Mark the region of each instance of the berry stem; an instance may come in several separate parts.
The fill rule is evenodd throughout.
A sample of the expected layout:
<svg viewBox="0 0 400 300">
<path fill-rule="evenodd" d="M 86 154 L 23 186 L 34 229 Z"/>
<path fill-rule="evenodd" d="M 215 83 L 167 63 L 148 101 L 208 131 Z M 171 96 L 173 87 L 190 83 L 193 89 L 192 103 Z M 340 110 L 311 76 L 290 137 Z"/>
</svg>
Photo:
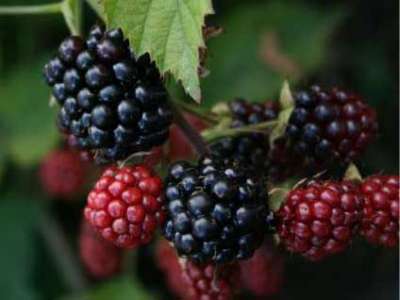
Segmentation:
<svg viewBox="0 0 400 300">
<path fill-rule="evenodd" d="M 245 126 L 237 128 L 228 128 L 222 129 L 218 127 L 206 130 L 202 132 L 202 136 L 207 142 L 211 142 L 217 139 L 228 136 L 236 136 L 240 134 L 247 133 L 253 133 L 257 132 L 261 133 L 265 133 L 266 129 L 271 130 L 279 123 L 275 120 L 273 121 L 263 122 L 258 124 Z"/>
<path fill-rule="evenodd" d="M 205 111 L 197 106 L 195 105 L 190 104 L 183 101 L 178 101 L 180 102 L 176 102 L 176 105 L 180 107 L 183 110 L 189 113 L 193 114 L 210 123 L 214 124 L 218 122 L 218 117 L 211 112 Z"/>
<path fill-rule="evenodd" d="M 174 115 L 174 120 L 176 124 L 182 131 L 187 138 L 193 146 L 198 154 L 200 155 L 204 155 L 210 152 L 207 145 L 197 130 L 192 127 L 182 114 L 179 108 L 175 105 L 173 101 L 170 101 L 170 105 Z"/>
<path fill-rule="evenodd" d="M 41 233 L 56 263 L 60 273 L 64 276 L 64 280 L 71 290 L 75 292 L 80 292 L 85 290 L 87 286 L 87 283 L 79 264 L 71 249 L 59 223 L 57 221 L 48 211 L 44 210 L 41 216 L 39 227 Z"/>
<path fill-rule="evenodd" d="M 34 5 L 20 6 L 1 6 L 0 9 L 0 15 L 13 15 L 34 14 L 42 14 L 61 13 L 62 9 L 62 3 L 53 3 L 49 4 Z"/>
</svg>

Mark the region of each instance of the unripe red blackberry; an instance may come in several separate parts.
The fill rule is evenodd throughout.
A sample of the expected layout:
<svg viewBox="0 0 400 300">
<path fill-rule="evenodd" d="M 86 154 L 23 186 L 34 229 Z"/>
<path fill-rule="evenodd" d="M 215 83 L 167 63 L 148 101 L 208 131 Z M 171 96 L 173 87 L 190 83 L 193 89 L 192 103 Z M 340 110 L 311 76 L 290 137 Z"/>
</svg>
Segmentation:
<svg viewBox="0 0 400 300">
<path fill-rule="evenodd" d="M 58 115 L 58 124 L 61 131 L 66 134 L 75 136 L 80 149 L 93 151 L 98 161 L 103 162 L 121 160 L 136 152 L 150 150 L 152 147 L 162 145 L 168 138 L 172 115 L 167 99 L 167 93 L 158 70 L 147 54 L 138 57 L 131 51 L 128 41 L 124 39 L 122 31 L 118 29 L 106 31 L 100 26 L 94 26 L 85 42 L 81 37 L 69 37 L 62 42 L 59 49 L 58 55 L 45 66 L 44 73 L 47 82 L 53 89 L 53 95 L 61 108 Z"/>
<path fill-rule="evenodd" d="M 51 152 L 45 157 L 40 166 L 39 175 L 41 181 L 42 187 L 47 194 L 54 197 L 58 197 L 68 199 L 78 194 L 82 191 L 82 188 L 85 181 L 85 176 L 87 173 L 87 167 L 84 162 L 82 162 L 78 153 L 70 150 L 56 150 Z"/>
<path fill-rule="evenodd" d="M 183 261 L 182 264 L 183 271 L 182 278 L 188 289 L 188 296 L 184 299 L 193 300 L 203 300 L 207 299 L 218 300 L 228 300 L 233 299 L 233 295 L 240 282 L 239 279 L 240 269 L 237 262 L 235 263 L 221 266 L 217 266 L 212 264 L 204 265 L 198 265 L 190 261 Z"/>
<path fill-rule="evenodd" d="M 81 260 L 85 268 L 91 277 L 98 279 L 104 279 L 112 276 L 116 274 L 120 271 L 122 262 L 122 250 L 116 247 L 99 236 L 87 222 L 83 221 L 81 225 L 81 229 L 79 239 L 79 248 Z"/>
<path fill-rule="evenodd" d="M 111 167 L 106 169 L 89 194 L 84 212 L 86 218 L 106 240 L 113 242 L 116 246 L 124 248 L 132 248 L 149 242 L 152 238 L 158 226 L 162 224 L 165 217 L 162 194 L 162 181 L 150 168 L 144 165 L 137 165 L 130 167 L 121 167 L 123 168 Z"/>
<path fill-rule="evenodd" d="M 248 260 L 240 262 L 241 278 L 241 282 L 244 288 L 248 290 L 258 297 L 267 297 L 275 295 L 281 291 L 284 279 L 284 258 L 271 244 L 264 243 L 264 245 L 257 250 L 252 258 Z"/>
<path fill-rule="evenodd" d="M 170 166 L 167 178 L 165 191 L 168 210 L 167 219 L 164 226 L 164 236 L 173 243 L 180 255 L 199 263 L 215 262 L 219 264 L 251 257 L 256 249 L 261 245 L 267 226 L 267 195 L 263 178 L 254 176 L 249 168 L 238 161 L 222 160 L 218 158 L 205 157 L 200 159 L 195 165 L 188 162 L 177 162 Z"/>
<path fill-rule="evenodd" d="M 179 299 L 187 299 L 188 295 L 188 289 L 185 284 L 182 284 L 182 268 L 179 262 L 177 254 L 175 250 L 165 239 L 158 240 L 156 251 L 156 262 L 158 267 L 163 271 L 167 285 L 170 291 L 174 293 Z"/>
<path fill-rule="evenodd" d="M 287 129 L 287 135 L 293 148 L 294 153 L 306 158 L 311 163 L 315 163 L 319 164 L 334 160 L 342 162 L 349 162 L 359 157 L 360 155 L 375 136 L 377 131 L 377 123 L 375 111 L 365 103 L 363 99 L 357 95 L 334 88 L 329 91 L 324 91 L 319 86 L 314 86 L 308 91 L 298 92 L 295 96 L 295 108 L 291 115 Z"/>
<path fill-rule="evenodd" d="M 376 175 L 368 178 L 363 181 L 361 188 L 364 198 L 362 222 L 360 231 L 361 235 L 365 237 L 371 243 L 388 247 L 393 247 L 398 246 L 399 242 L 399 183 L 400 179 L 399 176 L 393 175 L 389 176 L 381 175 Z"/>
<path fill-rule="evenodd" d="M 226 137 L 212 144 L 211 147 L 213 154 L 223 158 L 228 158 L 241 160 L 245 164 L 247 164 L 263 174 L 267 174 L 270 164 L 270 160 L 268 159 L 269 145 L 268 139 L 264 134 L 256 133 L 251 134 L 244 134 L 234 137 Z M 277 118 L 279 111 L 279 102 L 269 101 L 262 103 L 250 103 L 242 99 L 237 99 L 229 103 L 229 107 L 232 115 L 232 127 L 236 128 L 248 125 L 256 124 L 273 120 Z"/>
<path fill-rule="evenodd" d="M 358 186 L 348 181 L 339 182 L 331 181 L 323 181 L 319 182 L 312 182 L 303 187 L 299 187 L 290 191 L 285 200 L 276 214 L 277 229 L 281 243 L 290 251 L 301 254 L 307 258 L 315 261 L 320 260 L 330 255 L 341 252 L 350 244 L 352 238 L 358 227 L 361 220 L 362 208 L 362 196 Z"/>
</svg>

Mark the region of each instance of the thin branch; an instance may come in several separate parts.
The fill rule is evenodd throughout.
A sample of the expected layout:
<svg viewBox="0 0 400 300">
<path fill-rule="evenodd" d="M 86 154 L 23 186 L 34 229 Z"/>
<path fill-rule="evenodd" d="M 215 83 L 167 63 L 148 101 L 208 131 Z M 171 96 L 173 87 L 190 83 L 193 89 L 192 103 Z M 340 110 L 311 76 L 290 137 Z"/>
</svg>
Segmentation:
<svg viewBox="0 0 400 300">
<path fill-rule="evenodd" d="M 278 121 L 272 121 L 264 122 L 252 125 L 245 126 L 237 128 L 224 128 L 226 129 L 215 128 L 203 131 L 202 136 L 207 142 L 211 142 L 215 140 L 223 137 L 232 136 L 236 136 L 245 133 L 265 133 L 275 127 L 278 123 Z"/>
<path fill-rule="evenodd" d="M 199 117 L 210 123 L 217 123 L 218 121 L 218 117 L 211 112 L 207 112 L 200 108 L 194 105 L 187 103 L 183 101 L 180 101 L 175 103 L 176 105 L 183 109 L 183 110 Z"/>
<path fill-rule="evenodd" d="M 179 108 L 176 107 L 174 103 L 170 100 L 170 105 L 173 111 L 174 116 L 174 120 L 176 124 L 182 131 L 189 141 L 193 146 L 198 154 L 200 155 L 204 155 L 210 152 L 206 144 L 199 132 L 190 125 L 182 114 Z"/>
<path fill-rule="evenodd" d="M 19 15 L 34 14 L 32 15 L 42 14 L 61 13 L 61 7 L 62 3 L 53 3 L 49 4 L 36 5 L 20 6 L 0 6 L 0 15 Z"/>
</svg>

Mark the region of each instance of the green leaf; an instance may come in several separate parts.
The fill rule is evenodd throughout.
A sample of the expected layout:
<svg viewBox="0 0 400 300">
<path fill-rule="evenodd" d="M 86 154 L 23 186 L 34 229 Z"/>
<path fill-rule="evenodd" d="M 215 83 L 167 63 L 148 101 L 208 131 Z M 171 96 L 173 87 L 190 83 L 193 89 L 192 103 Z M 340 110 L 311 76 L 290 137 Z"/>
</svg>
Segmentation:
<svg viewBox="0 0 400 300">
<path fill-rule="evenodd" d="M 136 299 L 145 300 L 154 300 L 159 299 L 153 294 L 149 294 L 134 278 L 128 277 L 122 277 L 120 278 L 103 284 L 98 286 L 92 290 L 83 295 L 76 295 L 63 297 L 59 300 L 132 300 Z"/>
<path fill-rule="evenodd" d="M 97 14 L 100 18 L 104 20 L 104 11 L 102 3 L 102 0 L 86 0 L 86 1 L 89 5 Z"/>
<path fill-rule="evenodd" d="M 37 206 L 34 201 L 29 201 L 14 194 L 2 194 L 0 204 L 0 226 L 2 229 L 2 245 L 0 248 L 0 262 L 3 272 L 0 273 L 0 280 L 1 298 L 9 300 L 35 300 L 40 298 L 32 282 L 32 277 L 35 271 L 35 260 L 36 256 L 34 244 L 35 244 L 34 227 L 37 221 L 39 211 Z"/>
<path fill-rule="evenodd" d="M 176 80 L 180 80 L 186 92 L 197 101 L 200 101 L 201 95 L 198 71 L 199 63 L 199 47 L 205 47 L 203 39 L 202 30 L 205 15 L 213 13 L 211 0 L 129 0 L 104 0 L 104 7 L 106 18 L 106 23 L 111 27 L 120 27 L 125 33 L 134 49 L 138 55 L 148 52 L 163 73 L 171 72 Z"/>
<path fill-rule="evenodd" d="M 229 101 L 237 97 L 244 97 L 252 101 L 262 101 L 276 97 L 283 80 L 288 79 L 293 85 L 300 79 L 317 70 L 325 61 L 331 35 L 345 15 L 342 10 L 332 6 L 323 10 L 302 1 L 277 0 L 273 1 L 261 1 L 249 3 L 247 1 L 224 14 L 218 22 L 226 32 L 208 42 L 208 48 L 209 58 L 207 62 L 207 68 L 211 73 L 202 81 L 202 89 L 205 106 L 211 107 L 217 102 L 224 100 Z"/>
<path fill-rule="evenodd" d="M 4 140 L 5 148 L 16 162 L 23 165 L 27 165 L 37 163 L 45 153 L 55 146 L 58 136 L 55 124 L 54 110 L 50 109 L 48 104 L 49 94 L 49 90 L 41 76 L 44 63 L 44 59 L 39 59 L 33 64 L 26 64 L 15 67 L 15 71 L 6 78 L 0 77 L 0 134 Z"/>
</svg>

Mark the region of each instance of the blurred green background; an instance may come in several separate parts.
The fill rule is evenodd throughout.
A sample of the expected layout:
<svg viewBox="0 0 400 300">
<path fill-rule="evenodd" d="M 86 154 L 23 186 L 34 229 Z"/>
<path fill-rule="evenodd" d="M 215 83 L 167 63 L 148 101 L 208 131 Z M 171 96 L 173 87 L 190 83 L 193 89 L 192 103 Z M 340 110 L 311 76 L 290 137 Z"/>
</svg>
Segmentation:
<svg viewBox="0 0 400 300">
<path fill-rule="evenodd" d="M 239 95 L 252 101 L 276 99 L 283 80 L 289 79 L 293 88 L 300 88 L 316 83 L 328 86 L 337 85 L 355 91 L 364 96 L 369 103 L 377 109 L 380 123 L 380 136 L 361 161 L 361 169 L 365 175 L 375 172 L 399 173 L 399 164 L 398 37 L 398 0 L 379 1 L 346 0 L 340 1 L 308 0 L 285 0 L 261 1 L 214 0 L 216 15 L 207 19 L 208 23 L 223 26 L 224 33 L 208 42 L 209 48 L 207 66 L 211 73 L 202 82 L 204 105 L 209 107 L 219 101 L 227 101 Z M 142 267 L 136 274 L 108 283 L 91 283 L 86 295 L 82 298 L 80 291 L 72 290 L 51 253 L 43 236 L 43 222 L 49 214 L 57 216 L 75 255 L 80 211 L 84 198 L 72 203 L 60 203 L 47 198 L 40 189 L 36 177 L 38 163 L 47 152 L 59 144 L 59 138 L 54 125 L 54 110 L 49 108 L 49 91 L 41 77 L 42 67 L 68 32 L 60 15 L 44 16 L 0 16 L 0 267 L 0 298 L 5 300 L 58 299 L 169 299 L 161 283 L 148 286 L 149 282 L 161 280 L 140 280 L 146 272 Z M 356 241 L 351 249 L 344 254 L 319 264 L 307 263 L 296 257 L 288 256 L 286 281 L 283 292 L 276 299 L 395 299 L 398 294 L 398 254 L 396 250 L 391 251 L 374 248 L 361 241 Z M 0 5 L 10 5 L 43 3 L 38 0 L 0 0 Z M 86 8 L 85 22 L 87 29 L 95 20 L 95 15 Z"/>
</svg>

